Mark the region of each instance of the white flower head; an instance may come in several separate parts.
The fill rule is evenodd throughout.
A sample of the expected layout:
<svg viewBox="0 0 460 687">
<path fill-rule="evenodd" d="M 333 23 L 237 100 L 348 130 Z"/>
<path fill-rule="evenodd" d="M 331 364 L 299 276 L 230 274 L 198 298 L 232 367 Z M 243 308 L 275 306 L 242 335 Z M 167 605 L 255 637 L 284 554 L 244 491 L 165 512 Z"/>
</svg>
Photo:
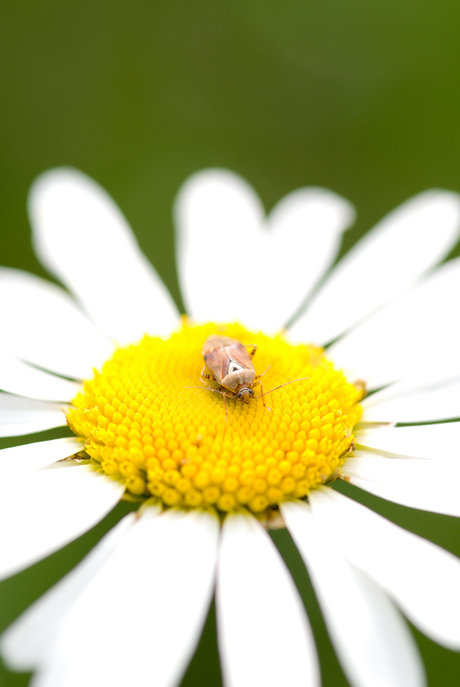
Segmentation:
<svg viewBox="0 0 460 687">
<path fill-rule="evenodd" d="M 348 202 L 323 188 L 299 189 L 279 202 L 267 218 L 255 192 L 239 177 L 221 169 L 194 174 L 181 189 L 175 207 L 179 277 L 188 318 L 182 318 L 159 277 L 141 252 L 122 214 L 102 188 L 73 169 L 56 169 L 41 176 L 33 185 L 29 206 L 35 249 L 43 264 L 69 291 L 19 270 L 0 269 L 0 436 L 19 436 L 68 424 L 74 436 L 0 450 L 0 469 L 14 487 L 2 495 L 0 513 L 9 527 L 0 536 L 0 576 L 10 576 L 66 544 L 96 524 L 123 497 L 140 503 L 138 511 L 124 518 L 71 573 L 28 609 L 2 636 L 2 654 L 12 669 L 35 671 L 34 686 L 154 684 L 163 687 L 178 685 L 196 647 L 215 588 L 219 653 L 225 687 L 320 685 L 319 665 L 306 611 L 287 568 L 267 532 L 269 526 L 287 526 L 308 569 L 331 638 L 347 678 L 353 686 L 419 687 L 425 684 L 423 665 L 401 612 L 424 633 L 444 646 L 460 650 L 460 561 L 451 554 L 393 524 L 333 488 L 339 478 L 398 504 L 460 517 L 456 485 L 460 455 L 460 329 L 455 315 L 460 287 L 460 258 L 439 266 L 459 238 L 460 200 L 456 194 L 437 190 L 420 194 L 387 216 L 331 269 L 355 212 Z"/>
</svg>

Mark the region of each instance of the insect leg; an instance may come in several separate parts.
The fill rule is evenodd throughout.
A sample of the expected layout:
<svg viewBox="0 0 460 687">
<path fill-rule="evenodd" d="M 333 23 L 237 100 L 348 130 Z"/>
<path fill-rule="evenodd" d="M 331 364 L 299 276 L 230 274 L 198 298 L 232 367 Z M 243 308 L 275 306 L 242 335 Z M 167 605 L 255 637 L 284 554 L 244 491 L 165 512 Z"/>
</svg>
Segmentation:
<svg viewBox="0 0 460 687">
<path fill-rule="evenodd" d="M 203 383 L 206 388 L 215 393 L 217 393 L 221 394 L 224 398 L 225 412 L 226 416 L 225 418 L 227 421 L 228 412 L 228 408 L 227 404 L 226 397 L 232 398 L 234 397 L 227 393 L 217 389 L 214 389 L 202 379 L 200 381 Z M 187 388 L 202 388 L 200 387 L 184 387 Z"/>
<path fill-rule="evenodd" d="M 255 354 L 257 350 L 258 346 L 254 344 L 250 344 L 248 345 L 244 345 L 245 348 L 251 348 L 253 349 L 249 352 L 249 356 L 252 358 Z"/>
<path fill-rule="evenodd" d="M 271 369 L 272 365 L 268 365 L 270 366 L 262 373 L 256 376 L 255 379 L 256 381 L 259 380 Z"/>
<path fill-rule="evenodd" d="M 204 385 L 205 388 L 211 391 L 218 393 L 223 393 L 219 391 L 218 390 L 214 389 L 201 379 L 200 380 Z M 204 388 L 203 387 L 195 386 L 185 386 L 184 389 L 200 389 L 204 390 Z"/>
<path fill-rule="evenodd" d="M 207 369 L 206 366 L 204 366 L 201 372 L 201 377 L 205 379 L 213 379 L 212 375 L 204 371 L 208 370 Z"/>
<path fill-rule="evenodd" d="M 213 388 L 202 379 L 200 379 L 201 383 L 204 384 L 205 387 L 210 390 L 217 393 L 223 393 L 219 391 L 218 390 Z M 200 388 L 199 386 L 198 388 Z"/>
<path fill-rule="evenodd" d="M 265 402 L 263 397 L 264 395 L 262 383 L 259 380 L 258 384 L 260 384 L 261 389 L 261 393 L 259 397 L 262 399 L 263 407 L 270 411 L 272 411 L 272 409 L 267 406 Z"/>
</svg>

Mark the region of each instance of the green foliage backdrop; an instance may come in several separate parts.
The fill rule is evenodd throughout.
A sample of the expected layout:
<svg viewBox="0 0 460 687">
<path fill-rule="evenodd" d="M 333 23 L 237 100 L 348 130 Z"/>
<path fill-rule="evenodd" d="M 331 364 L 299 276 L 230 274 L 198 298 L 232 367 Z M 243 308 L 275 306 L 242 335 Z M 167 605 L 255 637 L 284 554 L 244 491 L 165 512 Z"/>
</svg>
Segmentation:
<svg viewBox="0 0 460 687">
<path fill-rule="evenodd" d="M 354 202 L 359 213 L 355 229 L 347 234 L 344 250 L 384 214 L 411 195 L 434 185 L 460 191 L 460 153 L 459 42 L 460 4 L 446 0 L 388 0 L 384 2 L 325 0 L 250 0 L 219 3 L 209 0 L 120 0 L 18 1 L 5 0 L 0 7 L 0 263 L 46 275 L 31 251 L 25 205 L 28 187 L 37 174 L 53 165 L 72 164 L 93 176 L 113 195 L 131 223 L 142 246 L 180 304 L 175 270 L 171 205 L 180 183 L 192 172 L 207 166 L 226 166 L 245 176 L 259 192 L 268 210 L 289 190 L 308 184 L 328 186 Z M 120 506 L 104 523 L 64 550 L 0 585 L 0 625 L 4 628 L 26 605 L 76 563 L 128 506 Z M 274 535 L 305 596 L 319 646 L 324 686 L 346 685 L 328 640 L 307 576 L 286 533 Z M 396 507 L 367 496 L 362 499 L 390 518 L 460 554 L 460 524 L 456 520 Z M 460 656 L 444 650 L 417 634 L 432 686 L 458 685 Z M 185 679 L 185 685 L 220 685 L 212 613 L 198 652 Z M 0 685 L 23 686 L 27 678 L 2 671 Z M 220 278 L 220 263 L 209 258 L 205 265 L 211 280 Z M 257 256 L 249 255 L 247 263 L 257 269 Z M 82 646 L 92 638 L 76 637 Z"/>
</svg>

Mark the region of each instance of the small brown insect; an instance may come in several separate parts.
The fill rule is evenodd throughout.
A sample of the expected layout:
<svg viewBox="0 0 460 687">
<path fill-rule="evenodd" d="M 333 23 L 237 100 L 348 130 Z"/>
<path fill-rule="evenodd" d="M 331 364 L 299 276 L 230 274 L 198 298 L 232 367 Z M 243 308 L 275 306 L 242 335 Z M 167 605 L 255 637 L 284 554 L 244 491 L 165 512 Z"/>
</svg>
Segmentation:
<svg viewBox="0 0 460 687">
<path fill-rule="evenodd" d="M 257 349 L 256 345 L 249 346 L 251 349 L 249 353 L 246 347 L 237 340 L 226 336 L 212 335 L 203 343 L 202 354 L 206 363 L 200 375 L 205 379 L 214 379 L 223 388 L 229 392 L 228 396 L 237 398 L 248 404 L 254 396 L 253 387 L 260 383 L 257 379 L 255 370 L 252 363 L 252 359 Z"/>
<path fill-rule="evenodd" d="M 212 379 L 220 385 L 220 389 L 214 389 L 203 381 L 206 387 L 213 392 L 223 394 L 227 416 L 227 406 L 226 397 L 241 400 L 245 403 L 249 403 L 254 396 L 254 387 L 260 385 L 261 391 L 260 397 L 265 407 L 263 397 L 287 384 L 307 378 L 296 379 L 276 387 L 265 393 L 260 380 L 268 370 L 258 376 L 251 361 L 257 350 L 257 345 L 250 345 L 246 346 L 237 340 L 229 337 L 217 335 L 211 335 L 205 341 L 202 348 L 202 353 L 205 363 L 201 375 L 205 379 Z"/>
</svg>

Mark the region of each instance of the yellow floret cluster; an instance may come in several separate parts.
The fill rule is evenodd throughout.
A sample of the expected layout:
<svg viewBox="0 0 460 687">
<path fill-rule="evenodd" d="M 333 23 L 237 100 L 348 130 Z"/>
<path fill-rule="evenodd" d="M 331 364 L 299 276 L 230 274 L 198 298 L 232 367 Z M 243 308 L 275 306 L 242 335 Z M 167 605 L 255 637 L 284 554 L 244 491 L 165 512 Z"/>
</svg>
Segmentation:
<svg viewBox="0 0 460 687">
<path fill-rule="evenodd" d="M 327 481 L 342 464 L 353 445 L 353 427 L 361 417 L 361 390 L 349 383 L 341 372 L 335 370 L 319 348 L 305 345 L 292 346 L 281 336 L 271 337 L 247 331 L 238 325 L 219 326 L 212 324 L 194 326 L 184 320 L 180 329 L 167 340 L 147 336 L 138 344 L 119 349 L 91 381 L 86 381 L 67 416 L 68 424 L 75 434 L 85 439 L 85 450 L 100 471 L 124 483 L 128 494 L 140 500 L 154 496 L 165 505 L 189 508 L 213 506 L 223 513 L 244 507 L 257 514 L 265 514 L 285 499 L 305 497 L 312 488 Z M 265 373 L 262 379 L 264 398 L 258 398 L 261 386 L 254 386 L 255 397 L 249 404 L 215 393 L 201 383 L 200 375 L 204 364 L 201 352 L 203 342 L 211 333 L 233 337 L 246 345 L 258 347 L 253 362 L 257 374 Z M 270 390 L 282 384 L 287 385 L 268 394 Z M 221 389 L 217 383 L 211 382 L 212 388 Z M 303 377 L 309 378 L 285 384 Z"/>
</svg>

